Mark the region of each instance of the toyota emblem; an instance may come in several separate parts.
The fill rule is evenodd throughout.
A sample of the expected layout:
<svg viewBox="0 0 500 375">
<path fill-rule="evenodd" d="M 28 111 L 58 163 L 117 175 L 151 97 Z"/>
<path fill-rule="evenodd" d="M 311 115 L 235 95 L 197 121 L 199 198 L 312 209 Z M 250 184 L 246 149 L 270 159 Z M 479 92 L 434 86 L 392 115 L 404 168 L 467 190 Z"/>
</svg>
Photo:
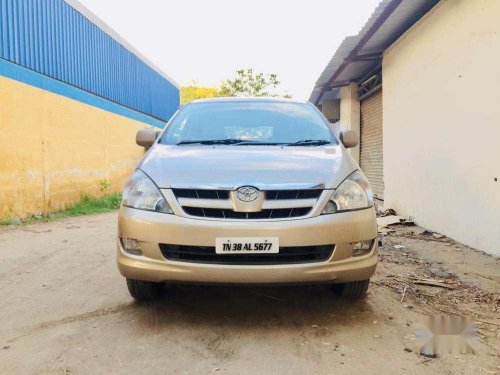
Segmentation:
<svg viewBox="0 0 500 375">
<path fill-rule="evenodd" d="M 260 192 L 256 188 L 249 186 L 244 186 L 237 189 L 236 194 L 237 197 L 240 201 L 245 202 L 251 202 L 255 200 L 259 197 Z"/>
</svg>

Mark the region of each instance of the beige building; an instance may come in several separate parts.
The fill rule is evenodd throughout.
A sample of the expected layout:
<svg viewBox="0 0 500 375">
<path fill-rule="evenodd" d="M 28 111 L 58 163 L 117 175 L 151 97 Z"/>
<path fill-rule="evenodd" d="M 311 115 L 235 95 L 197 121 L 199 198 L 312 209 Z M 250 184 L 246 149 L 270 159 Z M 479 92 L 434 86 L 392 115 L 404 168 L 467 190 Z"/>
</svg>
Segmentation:
<svg viewBox="0 0 500 375">
<path fill-rule="evenodd" d="M 360 147 L 353 151 L 383 207 L 395 209 L 398 214 L 413 216 L 419 225 L 491 254 L 500 255 L 500 113 L 499 96 L 496 90 L 500 83 L 500 0 L 384 0 L 379 5 L 359 34 L 345 39 L 318 80 L 310 98 L 333 122 L 339 121 L 342 128 L 356 129 L 360 134 Z"/>
</svg>

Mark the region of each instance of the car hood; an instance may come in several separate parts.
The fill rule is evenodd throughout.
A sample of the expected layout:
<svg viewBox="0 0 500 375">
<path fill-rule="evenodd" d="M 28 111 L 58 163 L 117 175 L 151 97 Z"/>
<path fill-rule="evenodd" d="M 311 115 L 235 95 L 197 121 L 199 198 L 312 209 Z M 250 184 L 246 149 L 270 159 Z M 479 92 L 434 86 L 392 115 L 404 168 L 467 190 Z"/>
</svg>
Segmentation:
<svg viewBox="0 0 500 375">
<path fill-rule="evenodd" d="M 301 188 L 323 187 L 327 189 L 336 188 L 349 174 L 359 168 L 342 146 L 303 147 L 259 146 L 248 146 L 166 145 L 156 144 L 146 154 L 139 166 L 160 188 L 215 188 L 235 189 L 241 186 L 249 185 L 260 189 Z"/>
</svg>

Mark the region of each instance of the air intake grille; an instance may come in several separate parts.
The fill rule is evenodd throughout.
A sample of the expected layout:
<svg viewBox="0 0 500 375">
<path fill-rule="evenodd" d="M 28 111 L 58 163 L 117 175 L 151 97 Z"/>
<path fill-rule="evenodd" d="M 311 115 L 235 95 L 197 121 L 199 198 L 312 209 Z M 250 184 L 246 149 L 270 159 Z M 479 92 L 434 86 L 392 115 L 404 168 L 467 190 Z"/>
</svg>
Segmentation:
<svg viewBox="0 0 500 375">
<path fill-rule="evenodd" d="M 296 247 L 281 247 L 279 253 L 271 254 L 215 254 L 215 247 L 187 246 L 164 244 L 159 245 L 164 257 L 169 260 L 198 263 L 225 264 L 240 265 L 269 265 L 284 264 L 307 263 L 327 261 L 331 256 L 335 245 L 308 246 Z"/>
<path fill-rule="evenodd" d="M 316 189 L 312 190 L 270 190 L 265 192 L 266 200 L 275 200 L 296 199 L 305 199 L 318 198 L 321 194 L 322 190 Z"/>
<path fill-rule="evenodd" d="M 311 207 L 284 209 L 265 209 L 258 212 L 236 212 L 230 209 L 217 209 L 211 208 L 189 207 L 183 207 L 183 209 L 188 215 L 193 216 L 234 219 L 262 219 L 285 218 L 290 218 L 304 216 L 310 213 Z"/>
<path fill-rule="evenodd" d="M 173 192 L 176 198 L 184 198 L 207 199 L 229 199 L 229 190 L 217 190 L 195 189 L 173 189 Z"/>
</svg>

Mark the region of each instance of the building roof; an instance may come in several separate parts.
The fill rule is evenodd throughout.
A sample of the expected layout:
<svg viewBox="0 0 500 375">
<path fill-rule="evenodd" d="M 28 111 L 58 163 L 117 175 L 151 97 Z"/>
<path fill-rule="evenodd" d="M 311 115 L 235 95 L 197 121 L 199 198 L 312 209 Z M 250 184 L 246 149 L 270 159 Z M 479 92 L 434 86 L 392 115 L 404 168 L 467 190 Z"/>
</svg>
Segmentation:
<svg viewBox="0 0 500 375">
<path fill-rule="evenodd" d="M 145 56 L 121 36 L 105 22 L 77 0 L 63 0 L 67 3 L 100 29 L 136 56 L 151 68 L 176 87 L 180 90 L 180 85 L 171 77 Z"/>
<path fill-rule="evenodd" d="M 317 105 L 324 98 L 338 98 L 339 88 L 362 79 L 372 71 L 380 67 L 383 51 L 393 43 L 407 30 L 428 12 L 440 0 L 382 0 L 372 14 L 369 19 L 358 34 L 354 36 L 348 36 L 344 39 L 332 58 L 318 79 L 308 101 Z"/>
<path fill-rule="evenodd" d="M 136 51 L 89 12 L 80 7 L 76 10 L 76 0 L 50 0 L 38 1 L 0 0 L 1 35 L 0 40 L 0 75 L 8 74 L 15 79 L 22 81 L 21 77 L 27 76 L 32 77 L 26 83 L 39 87 L 39 81 L 50 82 L 46 77 L 68 86 L 68 93 L 62 89 L 57 92 L 74 99 L 80 95 L 68 96 L 74 91 L 69 86 L 73 87 L 106 100 L 111 108 L 116 104 L 152 118 L 154 123 L 165 123 L 180 106 L 180 90 L 165 73 L 161 72 Z M 5 64 L 4 60 L 35 73 L 39 76 Z M 43 83 L 42 88 L 49 90 L 50 83 Z M 91 103 L 104 103 L 98 100 Z"/>
</svg>

